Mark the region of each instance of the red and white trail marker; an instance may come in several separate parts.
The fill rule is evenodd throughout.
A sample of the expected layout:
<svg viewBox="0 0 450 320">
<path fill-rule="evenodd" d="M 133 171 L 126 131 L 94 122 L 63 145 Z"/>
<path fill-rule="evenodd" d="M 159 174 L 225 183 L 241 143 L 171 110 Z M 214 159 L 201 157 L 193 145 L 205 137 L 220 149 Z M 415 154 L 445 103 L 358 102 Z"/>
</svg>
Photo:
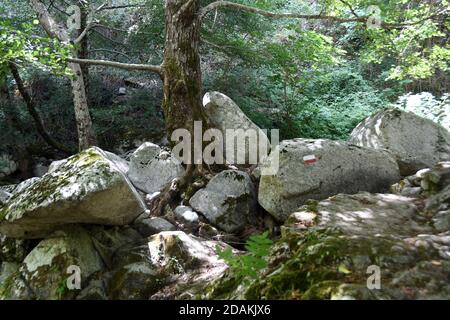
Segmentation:
<svg viewBox="0 0 450 320">
<path fill-rule="evenodd" d="M 318 161 L 317 160 L 317 159 L 315 155 L 308 155 L 303 157 L 303 160 L 305 164 L 312 164 Z"/>
</svg>

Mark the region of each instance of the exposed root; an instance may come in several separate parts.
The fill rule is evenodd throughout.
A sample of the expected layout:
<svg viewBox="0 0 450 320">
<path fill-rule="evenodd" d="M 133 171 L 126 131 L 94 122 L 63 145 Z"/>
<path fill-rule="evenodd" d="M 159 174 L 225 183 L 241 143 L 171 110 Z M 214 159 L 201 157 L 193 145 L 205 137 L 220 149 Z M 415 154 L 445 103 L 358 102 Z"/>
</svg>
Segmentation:
<svg viewBox="0 0 450 320">
<path fill-rule="evenodd" d="M 185 174 L 180 178 L 175 179 L 159 194 L 154 197 L 147 203 L 151 216 L 160 216 L 164 215 L 165 206 L 169 205 L 184 192 L 183 198 L 184 202 L 188 201 L 196 191 L 205 186 L 205 180 L 209 180 L 210 172 L 204 172 L 202 165 L 188 165 Z"/>
</svg>

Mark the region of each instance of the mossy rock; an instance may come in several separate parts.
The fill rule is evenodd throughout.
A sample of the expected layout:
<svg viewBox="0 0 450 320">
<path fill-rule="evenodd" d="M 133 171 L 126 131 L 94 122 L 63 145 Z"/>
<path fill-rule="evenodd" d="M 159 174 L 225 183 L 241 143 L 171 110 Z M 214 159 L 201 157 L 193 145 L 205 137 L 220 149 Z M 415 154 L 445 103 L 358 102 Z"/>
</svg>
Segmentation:
<svg viewBox="0 0 450 320">
<path fill-rule="evenodd" d="M 42 238 L 65 224 L 82 223 L 112 225 L 124 225 L 129 223 L 145 210 L 144 204 L 125 175 L 128 166 L 126 162 L 113 154 L 105 152 L 98 148 L 94 147 L 57 163 L 50 168 L 49 172 L 39 179 L 35 180 L 19 192 L 15 192 L 13 196 L 4 207 L 0 208 L 0 233 L 10 237 L 21 238 Z"/>
<path fill-rule="evenodd" d="M 94 247 L 91 239 L 88 233 L 79 226 L 73 226 L 56 232 L 49 238 L 40 242 L 28 255 L 23 262 L 17 272 L 12 275 L 5 281 L 0 290 L 0 299 L 73 299 L 79 291 L 68 289 L 67 281 L 72 274 L 68 272 L 70 266 L 76 266 L 80 268 L 81 274 L 81 290 L 87 282 L 91 274 L 103 269 L 103 262 Z"/>
</svg>

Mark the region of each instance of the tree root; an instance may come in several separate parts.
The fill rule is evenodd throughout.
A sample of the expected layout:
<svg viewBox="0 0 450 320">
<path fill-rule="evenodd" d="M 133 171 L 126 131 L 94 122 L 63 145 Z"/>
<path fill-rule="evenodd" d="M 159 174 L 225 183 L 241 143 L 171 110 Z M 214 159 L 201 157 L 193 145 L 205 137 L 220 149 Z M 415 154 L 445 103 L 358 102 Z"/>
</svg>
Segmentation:
<svg viewBox="0 0 450 320">
<path fill-rule="evenodd" d="M 171 183 L 157 195 L 151 198 L 147 203 L 150 212 L 150 216 L 163 216 L 166 206 L 172 204 L 177 197 L 184 193 L 183 199 L 183 203 L 187 203 L 194 193 L 206 185 L 206 181 L 211 180 L 212 174 L 210 167 L 206 171 L 202 165 L 188 165 L 185 173 L 182 177 L 173 179 Z"/>
</svg>

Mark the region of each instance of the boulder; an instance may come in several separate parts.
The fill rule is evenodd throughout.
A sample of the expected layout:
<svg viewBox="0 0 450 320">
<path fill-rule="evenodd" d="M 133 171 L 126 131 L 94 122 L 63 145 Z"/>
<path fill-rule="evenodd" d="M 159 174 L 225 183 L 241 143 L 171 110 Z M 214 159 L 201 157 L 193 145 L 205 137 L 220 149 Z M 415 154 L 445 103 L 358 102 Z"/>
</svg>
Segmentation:
<svg viewBox="0 0 450 320">
<path fill-rule="evenodd" d="M 0 207 L 4 205 L 12 196 L 12 194 L 6 191 L 2 190 L 0 190 Z"/>
<path fill-rule="evenodd" d="M 187 225 L 197 225 L 199 222 L 199 217 L 197 213 L 190 207 L 181 205 L 175 208 L 174 212 L 176 219 Z"/>
<path fill-rule="evenodd" d="M 204 95 L 203 102 L 204 109 L 213 127 L 221 131 L 223 136 L 225 148 L 223 152 L 230 164 L 239 165 L 243 167 L 247 167 L 258 164 L 267 154 L 270 150 L 270 143 L 265 132 L 263 131 L 246 116 L 235 102 L 225 95 L 219 92 L 209 92 Z M 226 137 L 226 129 L 234 130 L 241 129 L 244 131 L 252 130 L 258 138 L 258 143 L 249 145 L 252 141 L 246 138 L 245 143 L 231 145 L 231 140 L 228 144 Z M 266 150 L 261 150 L 262 157 L 257 159 L 254 163 L 249 163 L 250 155 L 260 155 L 260 150 L 259 146 L 266 146 Z M 237 163 L 238 154 L 245 154 L 245 163 Z M 237 161 L 229 161 L 234 158 Z M 249 147 L 253 148 L 250 151 Z"/>
<path fill-rule="evenodd" d="M 391 154 L 385 151 L 361 147 L 344 142 L 325 140 L 296 139 L 284 141 L 272 152 L 267 160 L 275 162 L 279 159 L 279 171 L 273 175 L 264 175 L 264 169 L 260 180 L 258 200 L 262 207 L 268 211 L 274 218 L 280 221 L 284 221 L 288 215 L 309 199 L 324 199 L 332 195 L 340 193 L 356 193 L 360 191 L 378 192 L 387 191 L 391 184 L 400 179 L 397 163 Z"/>
<path fill-rule="evenodd" d="M 164 285 L 163 279 L 165 279 L 159 275 L 157 270 L 155 270 L 149 262 L 142 261 L 129 264 L 122 267 L 115 271 L 110 281 L 109 298 L 116 300 L 146 300 L 153 294 Z"/>
<path fill-rule="evenodd" d="M 1 288 L 5 286 L 5 281 L 8 279 L 15 273 L 19 270 L 20 265 L 19 263 L 9 262 L 3 261 L 5 262 L 0 262 L 0 291 L 1 293 Z"/>
<path fill-rule="evenodd" d="M 107 295 L 105 281 L 101 280 L 103 279 L 98 280 L 94 279 L 95 280 L 90 281 L 88 285 L 77 295 L 76 299 L 79 300 L 108 300 L 108 296 Z"/>
<path fill-rule="evenodd" d="M 22 192 L 24 190 L 28 188 L 36 182 L 40 180 L 40 178 L 38 177 L 32 177 L 32 178 L 25 180 L 16 185 L 12 191 L 10 192 L 13 194 L 18 194 Z"/>
<path fill-rule="evenodd" d="M 130 161 L 130 165 L 128 173 L 128 177 L 136 188 L 148 194 L 152 194 L 161 190 L 174 179 L 183 175 L 184 173 L 184 169 L 180 161 L 169 152 L 152 143 L 146 142 L 139 147 L 132 155 Z"/>
<path fill-rule="evenodd" d="M 212 178 L 205 188 L 196 192 L 189 202 L 193 209 L 203 214 L 210 223 L 227 232 L 233 233 L 241 231 L 246 224 L 254 222 L 254 217 L 256 210 L 256 194 L 255 189 L 250 177 L 247 173 L 241 171 L 225 170 Z"/>
<path fill-rule="evenodd" d="M 10 237 L 23 238 L 41 238 L 64 225 L 78 223 L 113 225 L 127 225 L 146 209 L 144 204 L 124 173 L 128 168 L 127 163 L 115 155 L 94 147 L 71 157 L 60 163 L 40 179 L 36 179 L 19 192 L 15 190 L 13 197 L 8 201 L 7 205 L 0 208 L 0 233 Z"/>
<path fill-rule="evenodd" d="M 36 177 L 41 177 L 47 173 L 49 169 L 50 168 L 40 163 L 38 164 L 36 164 L 33 168 L 33 175 Z"/>
<path fill-rule="evenodd" d="M 97 226 L 90 226 L 88 231 L 92 239 L 95 248 L 101 257 L 105 265 L 109 268 L 115 267 L 117 261 L 114 260 L 124 252 L 118 252 L 121 250 L 127 250 L 146 241 L 136 230 L 128 226 L 121 227 L 117 226 L 113 227 Z"/>
<path fill-rule="evenodd" d="M 135 222 L 133 226 L 143 237 L 147 237 L 154 234 L 164 231 L 173 231 L 177 228 L 171 223 L 165 219 L 160 217 L 148 217 L 143 219 L 139 219 Z"/>
<path fill-rule="evenodd" d="M 291 214 L 282 227 L 282 235 L 280 240 L 274 244 L 267 259 L 268 266 L 255 281 L 247 283 L 235 280 L 232 275 L 226 276 L 205 291 L 209 293 L 203 299 L 244 299 L 259 300 L 282 299 L 439 299 L 449 300 L 450 296 L 450 230 L 439 230 L 429 223 L 430 213 L 422 211 L 423 205 L 419 199 L 390 194 L 372 194 L 365 191 L 354 195 L 339 194 L 322 201 L 311 201 Z"/>
<path fill-rule="evenodd" d="M 13 299 L 69 299 L 74 298 L 79 291 L 74 288 L 69 288 L 67 279 L 74 273 L 69 267 L 79 267 L 81 279 L 81 287 L 82 289 L 90 275 L 102 269 L 103 265 L 102 260 L 95 249 L 92 241 L 88 233 L 83 228 L 72 226 L 56 232 L 50 237 L 40 242 L 27 256 L 21 265 L 18 271 L 5 281 L 7 284 L 0 289 L 0 298 Z"/>
<path fill-rule="evenodd" d="M 153 299 L 192 299 L 204 293 L 204 289 L 213 281 L 221 277 L 228 267 L 218 256 L 216 252 L 217 248 L 223 249 L 230 247 L 226 244 L 219 241 L 207 241 L 185 233 L 180 231 L 164 232 L 150 237 L 148 244 L 150 261 L 154 268 L 162 274 L 166 276 L 166 285 L 151 297 Z M 238 253 L 234 249 L 232 253 Z"/>
<path fill-rule="evenodd" d="M 440 161 L 450 161 L 450 134 L 448 130 L 432 121 L 397 109 L 390 109 L 378 113 L 367 118 L 356 127 L 351 134 L 349 141 L 357 145 L 379 149 L 388 149 L 396 158 L 399 165 L 401 174 L 404 176 L 412 174 L 421 169 L 428 167 L 432 167 Z"/>
</svg>

